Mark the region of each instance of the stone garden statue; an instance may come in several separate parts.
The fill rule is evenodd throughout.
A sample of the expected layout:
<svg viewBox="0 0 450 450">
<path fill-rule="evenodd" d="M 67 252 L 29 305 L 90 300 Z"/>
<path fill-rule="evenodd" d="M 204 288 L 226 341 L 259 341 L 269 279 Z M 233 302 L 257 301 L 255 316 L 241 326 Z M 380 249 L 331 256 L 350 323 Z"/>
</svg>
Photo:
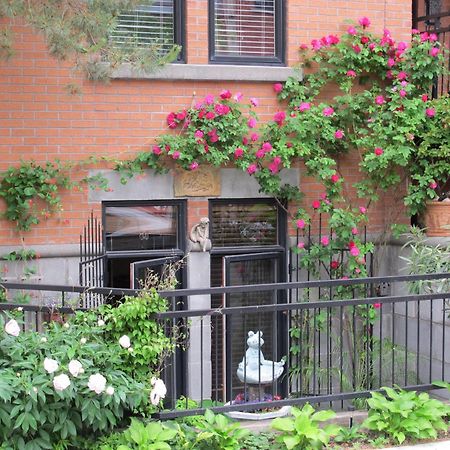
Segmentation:
<svg viewBox="0 0 450 450">
<path fill-rule="evenodd" d="M 211 248 L 211 242 L 209 238 L 209 219 L 206 217 L 200 219 L 200 222 L 194 225 L 190 231 L 189 238 L 193 245 L 191 245 L 191 250 L 195 250 L 195 244 L 198 244 L 199 248 L 204 252 Z"/>
<path fill-rule="evenodd" d="M 241 382 L 249 384 L 269 384 L 278 379 L 283 372 L 285 363 L 283 359 L 279 362 L 275 362 L 265 359 L 260 347 L 264 344 L 264 340 L 262 338 L 263 333 L 260 330 L 255 333 L 249 330 L 247 342 L 248 348 L 245 356 L 239 365 L 237 371 L 237 376 Z"/>
</svg>

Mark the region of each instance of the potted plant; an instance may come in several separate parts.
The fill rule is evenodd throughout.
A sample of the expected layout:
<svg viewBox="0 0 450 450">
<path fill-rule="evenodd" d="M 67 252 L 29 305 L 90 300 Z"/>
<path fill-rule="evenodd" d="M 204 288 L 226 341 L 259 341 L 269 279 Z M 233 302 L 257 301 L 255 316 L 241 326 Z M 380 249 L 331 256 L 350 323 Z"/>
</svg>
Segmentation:
<svg viewBox="0 0 450 450">
<path fill-rule="evenodd" d="M 427 110 L 427 118 L 422 129 L 418 131 L 415 137 L 417 144 L 416 150 L 412 156 L 410 171 L 411 184 L 409 185 L 406 203 L 412 214 L 417 214 L 419 224 L 425 227 L 428 236 L 450 236 L 450 96 L 444 96 L 438 99 L 431 101 Z"/>
</svg>

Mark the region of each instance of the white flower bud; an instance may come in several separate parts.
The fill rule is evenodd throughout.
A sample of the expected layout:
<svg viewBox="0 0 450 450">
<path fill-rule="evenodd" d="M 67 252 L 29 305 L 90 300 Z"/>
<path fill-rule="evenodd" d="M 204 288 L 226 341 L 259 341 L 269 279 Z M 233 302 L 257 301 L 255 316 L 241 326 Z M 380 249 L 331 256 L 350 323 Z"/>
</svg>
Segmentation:
<svg viewBox="0 0 450 450">
<path fill-rule="evenodd" d="M 80 341 L 81 344 L 86 344 L 87 340 L 86 338 L 81 338 Z"/>
<path fill-rule="evenodd" d="M 70 381 L 69 377 L 65 374 L 62 374 L 55 376 L 53 380 L 53 384 L 56 391 L 62 391 L 66 389 L 71 384 Z"/>
<path fill-rule="evenodd" d="M 119 340 L 119 344 L 124 348 L 129 348 L 131 346 L 131 342 L 129 337 L 127 335 L 123 335 Z"/>
<path fill-rule="evenodd" d="M 83 368 L 81 363 L 77 360 L 72 360 L 69 362 L 68 369 L 72 376 L 76 377 L 80 374 L 83 373 Z"/>
<path fill-rule="evenodd" d="M 70 323 L 65 322 L 67 323 L 64 323 L 63 327 L 67 329 L 68 329 L 70 325 L 68 324 Z"/>
<path fill-rule="evenodd" d="M 47 338 L 46 337 L 42 337 L 40 341 L 43 343 L 47 342 Z"/>
<path fill-rule="evenodd" d="M 10 335 L 15 337 L 19 336 L 20 332 L 20 327 L 16 320 L 12 319 L 5 324 L 5 332 Z"/>
<path fill-rule="evenodd" d="M 18 306 L 17 311 L 22 312 L 23 311 L 23 307 L 19 307 Z"/>
<path fill-rule="evenodd" d="M 99 327 L 101 327 L 105 325 L 105 324 L 104 320 L 100 319 L 99 319 L 97 323 Z"/>
<path fill-rule="evenodd" d="M 106 389 L 106 394 L 110 395 L 111 396 L 113 395 L 115 391 L 114 387 L 110 386 L 109 385 Z"/>
<path fill-rule="evenodd" d="M 59 369 L 59 364 L 56 360 L 49 358 L 45 358 L 44 361 L 43 366 L 44 364 L 44 369 L 50 374 L 54 372 Z"/>
<path fill-rule="evenodd" d="M 98 394 L 102 393 L 105 389 L 106 385 L 106 381 L 105 377 L 98 373 L 97 374 L 91 375 L 89 378 L 88 384 L 88 388 Z"/>
</svg>

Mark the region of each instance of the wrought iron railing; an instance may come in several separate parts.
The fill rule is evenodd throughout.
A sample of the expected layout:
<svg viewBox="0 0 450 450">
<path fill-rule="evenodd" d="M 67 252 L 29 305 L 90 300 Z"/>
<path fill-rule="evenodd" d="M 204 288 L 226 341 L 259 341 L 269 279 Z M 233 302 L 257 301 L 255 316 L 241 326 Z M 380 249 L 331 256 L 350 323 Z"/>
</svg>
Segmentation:
<svg viewBox="0 0 450 450">
<path fill-rule="evenodd" d="M 339 409 L 362 404 L 371 391 L 395 385 L 408 389 L 432 390 L 434 380 L 450 381 L 450 310 L 450 273 L 413 276 L 397 276 L 298 282 L 199 289 L 184 289 L 160 292 L 170 306 L 168 311 L 156 315 L 169 336 L 176 336 L 178 346 L 174 356 L 167 360 L 163 375 L 171 398 L 166 398 L 165 409 L 158 414 L 162 419 L 201 413 L 207 408 L 217 412 L 265 410 L 288 405 L 300 405 L 306 402 L 317 403 Z M 39 330 L 44 320 L 42 314 L 57 311 L 64 314 L 71 314 L 83 303 L 80 299 L 86 292 L 100 294 L 107 297 L 138 294 L 137 290 L 4 283 L 3 288 L 46 292 L 59 298 L 58 305 L 20 305 L 13 303 L 0 303 L 0 312 L 22 307 L 28 328 Z M 249 331 L 263 331 L 257 338 L 256 348 L 265 341 L 261 348 L 266 362 L 265 369 L 260 365 L 263 357 L 257 353 L 257 360 L 246 354 Z M 258 305 L 253 299 L 258 292 L 271 292 L 273 304 Z M 208 308 L 208 299 L 213 294 L 223 295 L 223 307 Z M 212 331 L 220 325 L 224 334 L 218 346 Z M 419 281 L 423 289 L 422 293 L 411 293 L 410 287 Z M 279 361 L 284 361 L 282 374 L 275 380 L 275 375 Z M 227 306 L 232 296 L 234 305 L 239 297 L 245 306 Z M 222 373 L 221 381 L 213 380 L 213 374 Z M 246 304 L 245 296 L 250 293 L 253 302 Z M 236 374 L 240 365 L 240 379 Z M 249 383 L 251 373 L 254 379 Z"/>
</svg>

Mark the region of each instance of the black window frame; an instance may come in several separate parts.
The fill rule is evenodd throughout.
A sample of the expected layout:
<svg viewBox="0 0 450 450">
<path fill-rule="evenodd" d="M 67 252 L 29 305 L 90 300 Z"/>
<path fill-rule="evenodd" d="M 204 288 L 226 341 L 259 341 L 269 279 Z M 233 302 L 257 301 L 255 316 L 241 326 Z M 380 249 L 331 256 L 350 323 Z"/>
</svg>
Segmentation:
<svg viewBox="0 0 450 450">
<path fill-rule="evenodd" d="M 216 55 L 215 46 L 215 0 L 208 0 L 208 34 L 209 56 L 209 62 L 213 64 L 234 65 L 251 65 L 258 66 L 262 65 L 275 66 L 285 66 L 286 38 L 286 9 L 284 0 L 275 0 L 275 57 L 229 56 L 220 56 Z"/>
</svg>

